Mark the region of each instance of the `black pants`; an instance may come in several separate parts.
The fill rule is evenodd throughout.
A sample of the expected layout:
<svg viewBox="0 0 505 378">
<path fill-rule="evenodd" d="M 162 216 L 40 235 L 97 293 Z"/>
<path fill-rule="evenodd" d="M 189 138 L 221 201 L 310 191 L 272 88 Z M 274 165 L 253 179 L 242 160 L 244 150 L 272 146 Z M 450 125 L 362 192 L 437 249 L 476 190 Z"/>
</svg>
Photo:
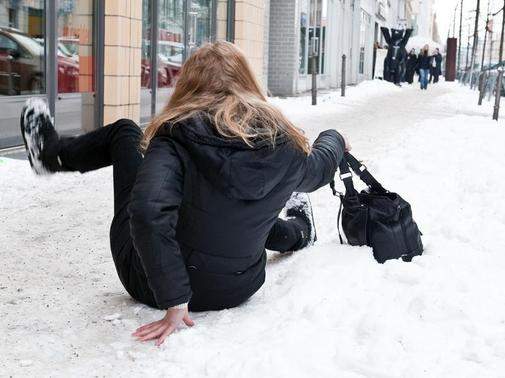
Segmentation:
<svg viewBox="0 0 505 378">
<path fill-rule="evenodd" d="M 135 182 L 137 172 L 143 159 L 139 146 L 142 135 L 141 129 L 131 120 L 123 119 L 112 124 L 78 137 L 60 139 L 59 156 L 65 171 L 78 171 L 82 173 L 113 165 L 114 215 L 110 230 L 110 243 L 112 255 L 118 275 L 127 292 L 135 299 L 148 305 L 157 307 L 152 292 L 148 286 L 146 276 L 139 257 L 133 245 L 130 229 L 129 215 L 127 210 L 130 199 L 130 195 Z M 297 250 L 303 241 L 300 236 L 301 225 L 297 219 L 286 220 L 278 219 L 270 232 L 265 247 L 270 250 L 282 252 Z"/>
</svg>

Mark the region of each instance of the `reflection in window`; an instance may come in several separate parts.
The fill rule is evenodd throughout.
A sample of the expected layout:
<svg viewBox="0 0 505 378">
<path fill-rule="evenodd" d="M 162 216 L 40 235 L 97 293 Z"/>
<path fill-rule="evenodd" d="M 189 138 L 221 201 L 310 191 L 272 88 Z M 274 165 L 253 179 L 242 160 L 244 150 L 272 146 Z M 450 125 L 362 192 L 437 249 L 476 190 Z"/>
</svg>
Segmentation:
<svg viewBox="0 0 505 378">
<path fill-rule="evenodd" d="M 299 64 L 299 74 L 312 74 L 312 59 L 310 59 L 312 53 L 311 49 L 313 41 L 316 41 L 315 49 L 317 58 L 316 61 L 316 72 L 320 74 L 324 73 L 324 68 L 326 41 L 327 7 L 327 0 L 302 0 L 301 4 L 300 23 L 300 41 Z"/>
<path fill-rule="evenodd" d="M 184 0 L 160 0 L 158 12 L 158 34 L 157 79 L 158 83 L 157 104 L 157 111 L 161 110 L 168 101 L 184 58 Z"/>
<path fill-rule="evenodd" d="M 45 93 L 44 84 L 44 0 L 37 1 L 0 1 L 0 96 L 9 96 Z"/>
<path fill-rule="evenodd" d="M 307 41 L 308 37 L 307 33 L 308 21 L 308 15 L 307 10 L 308 4 L 308 0 L 302 0 L 300 8 L 301 9 L 300 18 L 300 38 L 299 61 L 299 74 L 306 74 L 306 69 L 308 54 Z"/>
<path fill-rule="evenodd" d="M 58 100 L 55 106 L 56 110 L 57 128 L 61 131 L 91 131 L 100 125 L 95 124 L 94 91 L 94 39 L 93 32 L 94 0 L 60 0 L 58 2 L 56 18 L 57 44 Z"/>
<path fill-rule="evenodd" d="M 94 88 L 93 41 L 93 0 L 67 0 L 58 2 L 57 17 L 57 29 L 58 43 L 57 50 L 58 72 L 58 93 L 80 93 L 93 92 Z"/>
<path fill-rule="evenodd" d="M 151 118 L 151 39 L 151 8 L 152 0 L 142 0 L 142 33 L 141 56 L 141 80 L 140 103 L 140 120 L 141 124 L 147 123 Z"/>
<path fill-rule="evenodd" d="M 45 17 L 44 0 L 20 0 L 12 1 L 0 0 L 0 98 L 1 102 L 0 107 L 0 148 L 20 144 L 19 123 L 19 115 L 25 99 L 14 100 L 6 98 L 21 95 L 32 95 L 45 93 L 44 43 L 45 37 L 44 33 Z"/>
<path fill-rule="evenodd" d="M 188 42 L 190 51 L 198 47 L 207 42 L 211 42 L 211 0 L 193 0 L 190 2 L 189 19 Z"/>
<path fill-rule="evenodd" d="M 371 19 L 369 14 L 362 10 L 361 11 L 360 34 L 359 67 L 359 74 L 364 74 L 365 60 L 365 51 L 366 37 Z"/>
</svg>

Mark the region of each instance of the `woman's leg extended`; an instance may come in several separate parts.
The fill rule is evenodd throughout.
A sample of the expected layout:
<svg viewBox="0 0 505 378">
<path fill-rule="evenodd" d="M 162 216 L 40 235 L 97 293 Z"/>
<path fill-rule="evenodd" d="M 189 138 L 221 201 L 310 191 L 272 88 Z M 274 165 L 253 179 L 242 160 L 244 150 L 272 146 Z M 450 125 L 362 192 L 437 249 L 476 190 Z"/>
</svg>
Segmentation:
<svg viewBox="0 0 505 378">
<path fill-rule="evenodd" d="M 313 244 L 317 239 L 311 204 L 308 195 L 304 193 L 294 193 L 286 205 L 286 213 L 287 219 L 278 218 L 276 222 L 270 231 L 266 243 L 265 248 L 274 251 L 282 252 L 295 251 L 304 248 Z"/>
<path fill-rule="evenodd" d="M 84 135 L 75 137 L 60 137 L 55 130 L 46 104 L 41 100 L 29 100 L 23 111 L 21 118 L 21 129 L 32 167 L 37 174 L 47 174 L 59 171 L 79 171 L 83 173 L 113 165 L 114 203 L 114 216 L 110 231 L 110 242 L 113 259 L 120 279 L 129 294 L 136 299 L 150 305 L 154 305 L 154 299 L 150 290 L 139 258 L 133 245 L 130 233 L 129 217 L 127 209 L 138 170 L 143 159 L 140 149 L 140 141 L 142 137 L 142 131 L 132 120 L 122 119 Z"/>
<path fill-rule="evenodd" d="M 154 307 L 155 302 L 151 291 L 148 286 L 145 274 L 131 237 L 128 209 L 131 192 L 135 183 L 137 173 L 143 159 L 140 149 L 140 142 L 143 134 L 141 130 L 132 120 L 122 119 L 111 124 L 87 134 L 73 138 L 61 138 L 60 145 L 60 157 L 64 169 L 77 170 L 84 173 L 93 170 L 112 165 L 113 169 L 114 209 L 114 215 L 110 229 L 110 245 L 113 259 L 119 277 L 126 290 L 133 298 Z"/>
</svg>

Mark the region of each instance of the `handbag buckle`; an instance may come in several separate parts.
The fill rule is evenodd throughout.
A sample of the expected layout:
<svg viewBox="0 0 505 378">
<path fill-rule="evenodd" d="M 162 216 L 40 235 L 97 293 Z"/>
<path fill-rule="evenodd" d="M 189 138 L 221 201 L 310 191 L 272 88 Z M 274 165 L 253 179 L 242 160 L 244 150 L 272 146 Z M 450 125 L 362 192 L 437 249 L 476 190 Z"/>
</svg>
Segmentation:
<svg viewBox="0 0 505 378">
<path fill-rule="evenodd" d="M 343 179 L 352 178 L 352 174 L 353 173 L 349 172 L 344 174 L 339 174 L 339 176 L 342 181 L 343 181 L 345 180 Z"/>
</svg>

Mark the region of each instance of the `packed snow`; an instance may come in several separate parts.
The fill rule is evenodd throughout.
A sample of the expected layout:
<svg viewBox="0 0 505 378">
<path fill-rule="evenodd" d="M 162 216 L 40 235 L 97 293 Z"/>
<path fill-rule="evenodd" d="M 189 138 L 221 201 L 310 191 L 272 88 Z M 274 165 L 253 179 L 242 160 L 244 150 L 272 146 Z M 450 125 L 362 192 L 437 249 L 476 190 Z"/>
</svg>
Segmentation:
<svg viewBox="0 0 505 378">
<path fill-rule="evenodd" d="M 347 135 L 355 153 L 387 188 L 398 192 L 412 204 L 415 218 L 424 235 L 425 254 L 409 263 L 390 261 L 381 266 L 373 260 L 370 248 L 339 245 L 336 220 L 339 203 L 328 188 L 322 188 L 312 196 L 319 239 L 315 246 L 290 255 L 270 254 L 265 286 L 244 305 L 226 311 L 191 314 L 196 326 L 181 329 L 157 349 L 152 343 L 137 343 L 129 334 L 140 325 L 160 318 L 164 312 L 151 309 L 130 299 L 117 278 L 109 251 L 108 230 L 112 215 L 112 185 L 111 168 L 85 175 L 67 174 L 44 178 L 34 177 L 26 161 L 0 158 L 0 246 L 3 266 L 0 271 L 0 376 L 53 376 L 302 377 L 502 377 L 505 370 L 505 240 L 504 161 L 505 121 L 491 121 L 492 105 L 476 106 L 477 94 L 455 83 L 441 83 L 422 92 L 416 86 L 399 88 L 377 80 L 349 89 L 344 99 L 337 91 L 320 95 L 320 106 L 311 106 L 309 97 L 272 100 L 313 138 L 323 129 L 336 128 Z"/>
</svg>

